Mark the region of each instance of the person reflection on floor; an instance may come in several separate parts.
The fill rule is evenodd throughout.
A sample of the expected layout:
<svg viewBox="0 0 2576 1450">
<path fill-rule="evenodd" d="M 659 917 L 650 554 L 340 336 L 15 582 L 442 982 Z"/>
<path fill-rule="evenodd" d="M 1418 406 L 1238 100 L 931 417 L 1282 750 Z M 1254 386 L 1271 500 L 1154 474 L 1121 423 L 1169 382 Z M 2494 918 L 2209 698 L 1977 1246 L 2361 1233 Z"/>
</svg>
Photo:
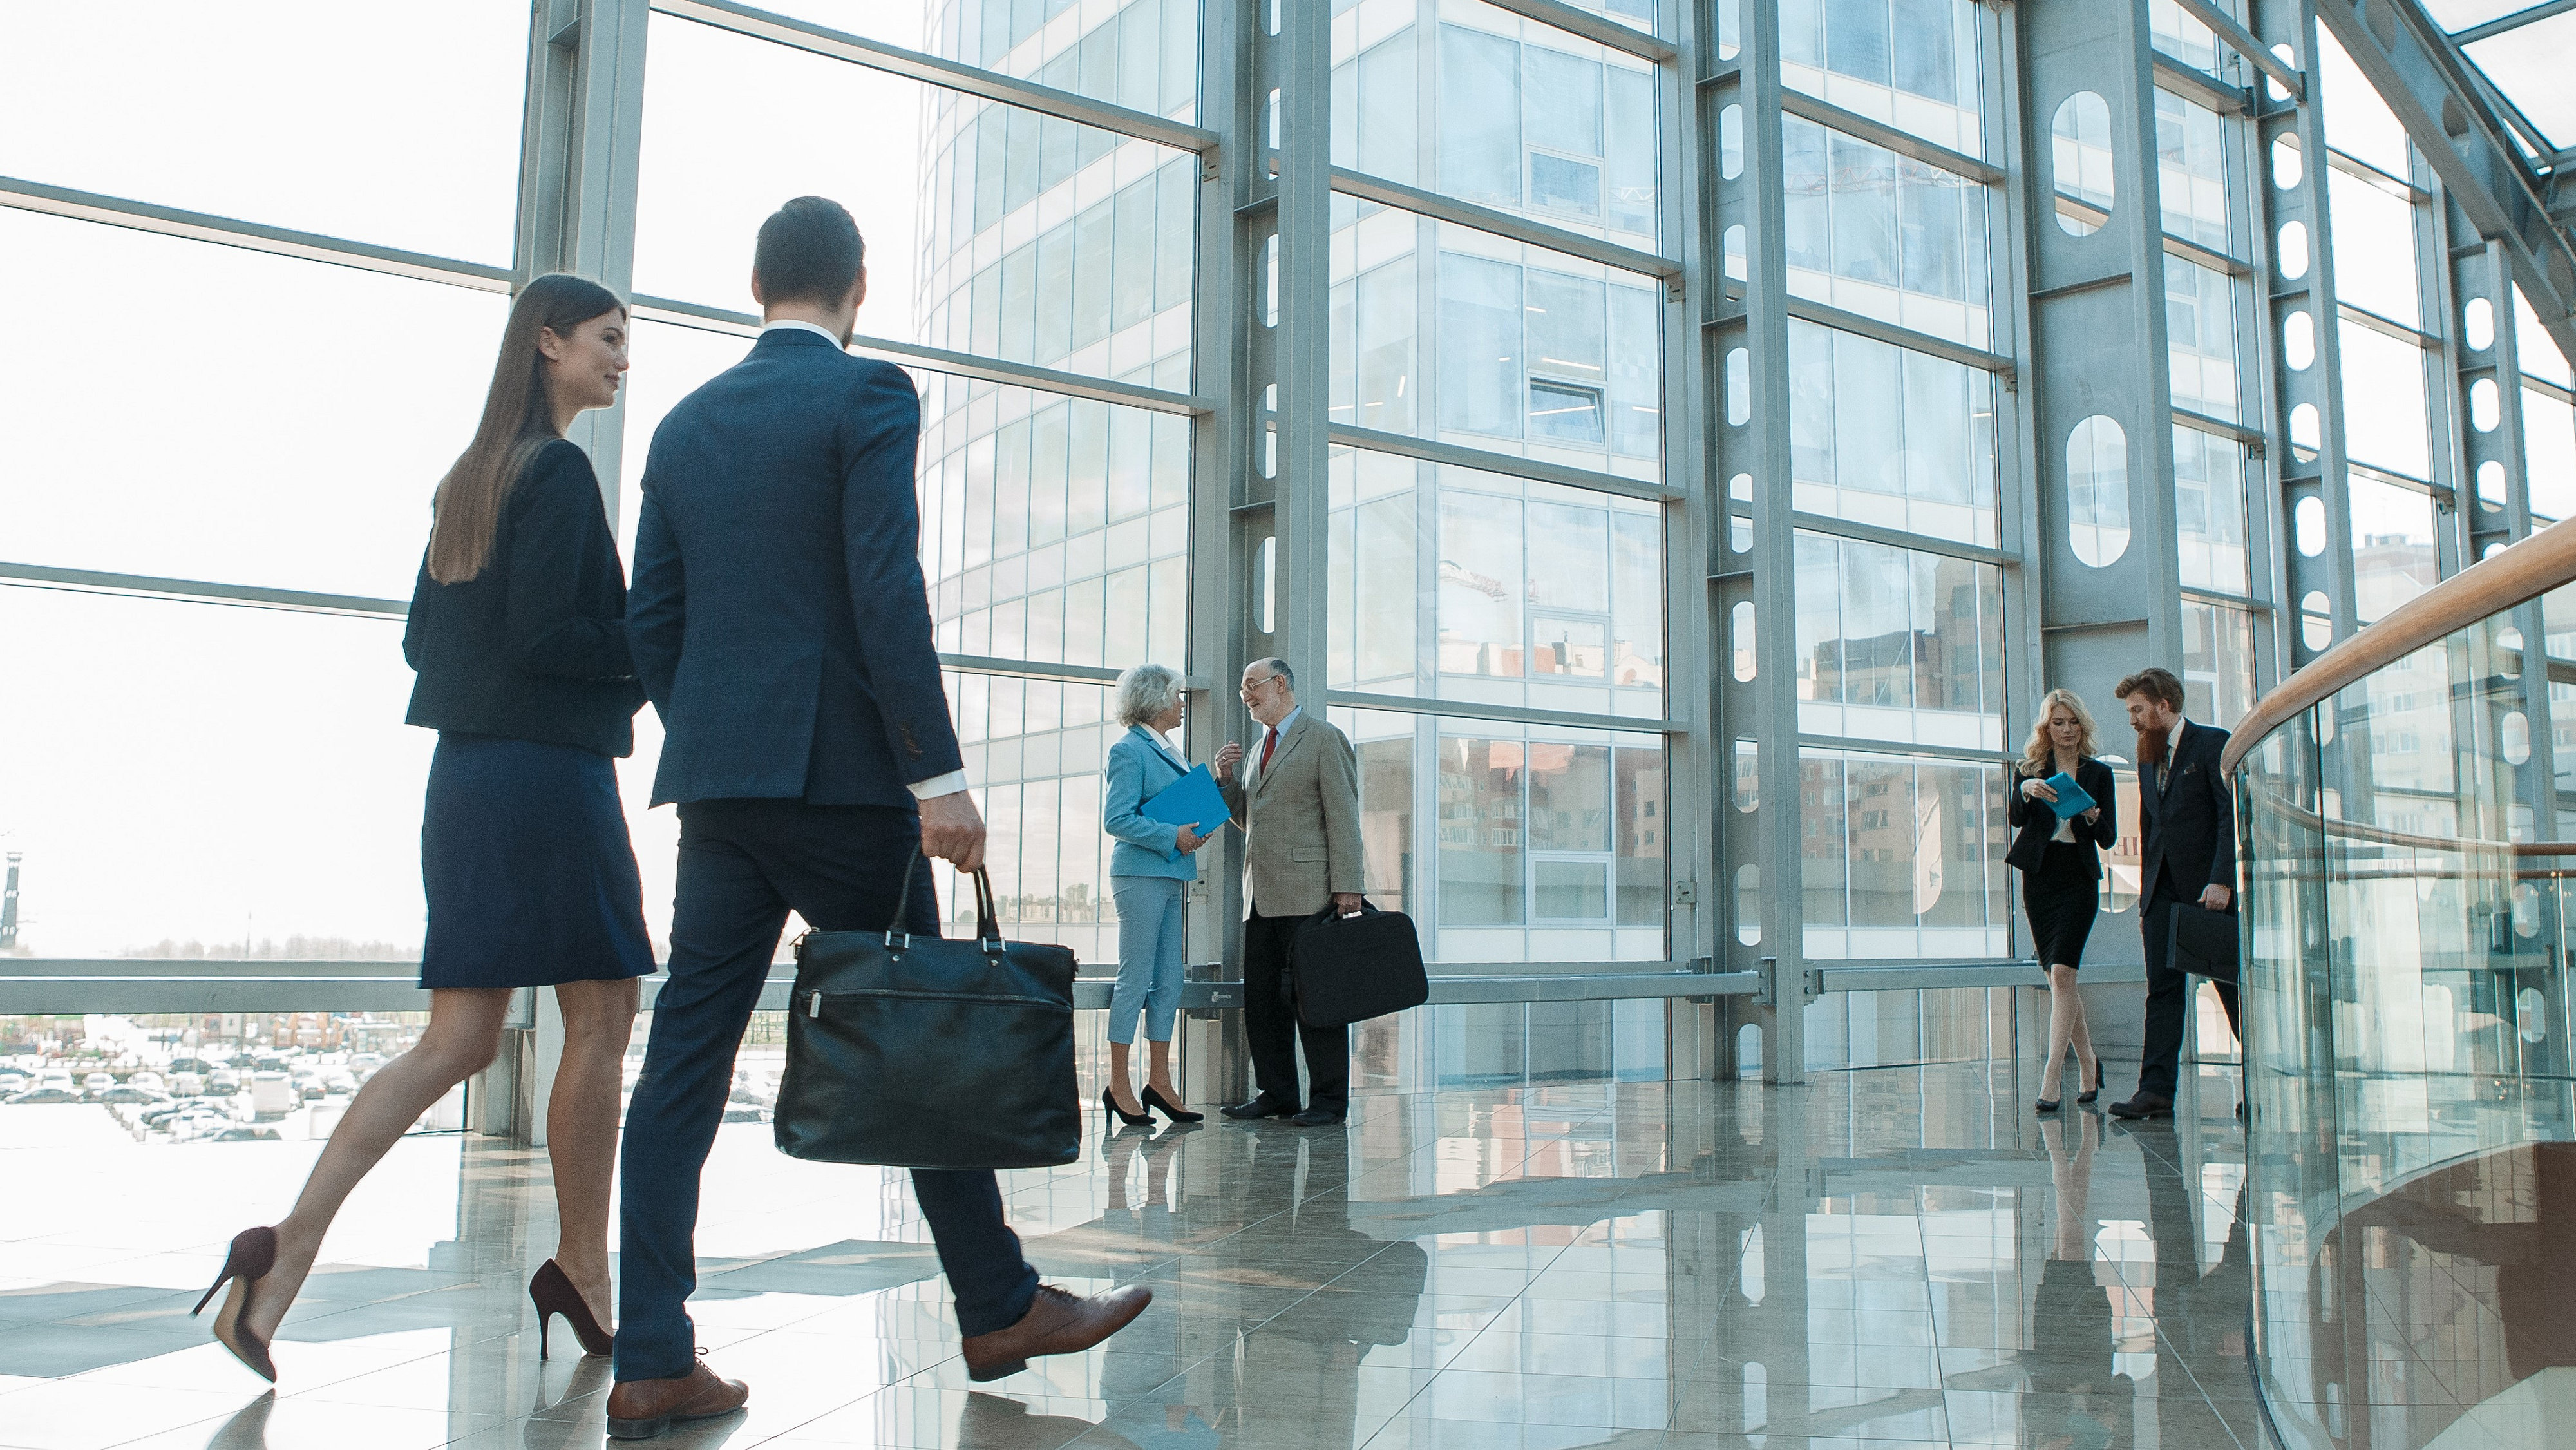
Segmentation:
<svg viewBox="0 0 2576 1450">
<path fill-rule="evenodd" d="M 1103 1151 L 1108 1200 L 1098 1227 L 1141 1248 L 1166 1254 L 1175 1252 L 1176 1229 L 1169 1194 L 1174 1154 L 1183 1139 L 1199 1131 L 1196 1124 L 1179 1124 L 1157 1134 L 1124 1127 L 1112 1133 Z M 1174 1312 L 1144 1316 L 1111 1342 L 1102 1370 L 1101 1397 L 1114 1407 L 1141 1402 L 1185 1368 L 1181 1340 L 1183 1319 Z M 1159 1426 L 1148 1416 L 1120 1423 L 1126 1440 L 1144 1450 L 1217 1450 L 1223 1439 L 1194 1405 L 1168 1403 Z M 1142 1158 L 1142 1200 L 1137 1199 L 1136 1163 Z"/>
<path fill-rule="evenodd" d="M 2030 1450 L 2108 1450 L 2133 1444 L 2133 1381 L 2113 1369 L 2114 1331 L 2111 1295 L 2119 1290 L 2097 1283 L 2093 1260 L 2094 1221 L 2086 1206 L 2101 1121 L 2092 1113 L 2078 1113 L 2071 1122 L 2052 1119 L 2040 1124 L 2052 1171 L 2054 1235 L 2037 1291 L 2031 1344 L 2020 1356 L 2030 1382 L 2021 1409 L 2022 1444 Z"/>
</svg>

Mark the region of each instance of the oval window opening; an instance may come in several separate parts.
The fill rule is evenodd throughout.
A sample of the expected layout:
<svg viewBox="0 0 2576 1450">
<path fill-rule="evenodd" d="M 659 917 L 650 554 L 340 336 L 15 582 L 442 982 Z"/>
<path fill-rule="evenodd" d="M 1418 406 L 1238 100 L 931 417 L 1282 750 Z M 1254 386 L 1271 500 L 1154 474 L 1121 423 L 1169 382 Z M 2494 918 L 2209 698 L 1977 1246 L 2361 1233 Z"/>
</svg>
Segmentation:
<svg viewBox="0 0 2576 1450">
<path fill-rule="evenodd" d="M 1743 169 L 1742 110 L 1741 105 L 1729 105 L 1721 110 L 1720 127 L 1721 177 L 1730 180 L 1739 177 Z"/>
<path fill-rule="evenodd" d="M 2494 380 L 2483 378 L 2475 381 L 2470 388 L 2471 420 L 2474 428 L 2480 433 L 2493 432 L 2500 422 L 2500 392 Z"/>
<path fill-rule="evenodd" d="M 2315 333 L 2313 315 L 2304 309 L 2287 314 L 2283 323 L 2283 357 L 2288 367 L 2295 371 L 2305 371 L 2315 361 Z"/>
<path fill-rule="evenodd" d="M 2484 351 L 2491 347 L 2494 339 L 2493 308 L 2488 298 L 2478 297 L 2469 300 L 2464 309 L 2463 340 L 2471 350 Z"/>
<path fill-rule="evenodd" d="M 2498 632 L 2495 643 L 2498 650 L 2497 671 L 2505 680 L 2518 680 L 2521 675 L 2522 636 L 2517 628 L 2507 625 Z"/>
<path fill-rule="evenodd" d="M 2300 600 L 2302 641 L 2309 650 L 2323 650 L 2332 640 L 2332 621 L 2329 601 L 2321 591 L 2310 591 Z"/>
<path fill-rule="evenodd" d="M 1756 677 L 1756 617 L 1755 606 L 1749 601 L 1739 601 L 1730 611 L 1732 668 L 1733 677 L 1740 682 L 1750 682 Z"/>
<path fill-rule="evenodd" d="M 1746 348 L 1734 348 L 1726 356 L 1727 419 L 1730 426 L 1742 426 L 1749 421 L 1750 411 L 1749 378 L 1749 354 Z"/>
<path fill-rule="evenodd" d="M 2107 222 L 2115 201 L 2110 112 L 2101 95 L 2085 90 L 2069 96 L 2058 105 L 2052 120 L 2052 156 L 2058 225 L 2072 236 L 2089 236 Z"/>
<path fill-rule="evenodd" d="M 2277 256 L 2279 274 L 2284 278 L 2294 280 L 2304 277 L 2309 269 L 2310 259 L 2307 230 L 2303 221 L 2292 220 L 2283 224 L 2279 230 Z"/>
<path fill-rule="evenodd" d="M 2476 472 L 2476 491 L 2481 504 L 2490 509 L 2502 509 L 2506 502 L 2506 474 L 2503 464 L 2496 460 L 2488 460 L 2479 465 Z"/>
<path fill-rule="evenodd" d="M 2072 550 L 2081 562 L 2099 569 L 2124 555 L 2131 535 L 2125 433 L 2117 421 L 2098 413 L 2077 423 L 2068 438 L 2066 500 Z"/>
<path fill-rule="evenodd" d="M 2504 759 L 2510 764 L 2518 766 L 2528 762 L 2531 754 L 2529 725 L 2526 717 L 2521 711 L 2512 711 L 2504 715 L 2499 723 L 2499 746 Z"/>
<path fill-rule="evenodd" d="M 1733 806 L 1740 812 L 1749 813 L 1757 810 L 1759 799 L 1758 744 L 1750 739 L 1736 739 L 1733 748 Z"/>
<path fill-rule="evenodd" d="M 2303 179 L 2304 171 L 2303 157 L 2297 138 L 2286 135 L 2275 141 L 2272 150 L 2272 170 L 2274 183 L 2278 189 L 2287 190 L 2297 187 Z"/>
<path fill-rule="evenodd" d="M 2300 498 L 2294 506 L 2294 522 L 2296 545 L 2302 556 L 2315 558 L 2323 552 L 2326 540 L 2325 511 L 2321 498 L 2313 493 Z"/>
<path fill-rule="evenodd" d="M 1737 936 L 1740 944 L 1757 945 L 1761 939 L 1760 896 L 1760 870 L 1755 864 L 1740 865 L 1736 874 L 1736 906 Z"/>
<path fill-rule="evenodd" d="M 2289 423 L 2291 441 L 2294 447 L 2313 451 L 2321 446 L 2320 413 L 2314 403 L 2299 403 L 2291 412 Z"/>
</svg>

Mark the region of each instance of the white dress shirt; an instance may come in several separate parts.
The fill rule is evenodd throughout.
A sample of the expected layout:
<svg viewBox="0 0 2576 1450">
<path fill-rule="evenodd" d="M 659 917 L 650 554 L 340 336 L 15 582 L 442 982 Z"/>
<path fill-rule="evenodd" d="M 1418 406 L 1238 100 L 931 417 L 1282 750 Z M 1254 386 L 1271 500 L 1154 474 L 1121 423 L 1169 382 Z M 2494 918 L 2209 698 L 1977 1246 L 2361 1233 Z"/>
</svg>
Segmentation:
<svg viewBox="0 0 2576 1450">
<path fill-rule="evenodd" d="M 962 769 L 921 781 L 908 783 L 908 788 L 919 801 L 968 790 L 970 785 L 966 774 Z M 782 319 L 765 323 L 762 329 L 762 335 L 783 330 L 803 330 L 830 341 L 836 349 L 846 348 L 843 340 L 821 326 L 799 319 Z"/>
</svg>

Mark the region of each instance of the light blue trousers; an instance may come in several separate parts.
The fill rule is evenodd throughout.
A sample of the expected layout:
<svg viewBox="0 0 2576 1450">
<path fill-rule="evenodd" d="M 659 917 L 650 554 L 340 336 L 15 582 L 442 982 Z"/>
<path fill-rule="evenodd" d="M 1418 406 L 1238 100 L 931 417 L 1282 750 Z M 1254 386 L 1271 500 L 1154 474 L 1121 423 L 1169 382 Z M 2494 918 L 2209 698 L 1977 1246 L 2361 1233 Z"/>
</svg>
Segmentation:
<svg viewBox="0 0 2576 1450">
<path fill-rule="evenodd" d="M 1112 876 L 1111 885 L 1119 921 L 1119 968 L 1109 1008 L 1109 1041 L 1126 1045 L 1134 1041 L 1139 1010 L 1145 1014 L 1147 1037 L 1154 1041 L 1171 1040 L 1184 972 L 1184 897 L 1189 883 L 1176 878 L 1141 876 Z"/>
</svg>

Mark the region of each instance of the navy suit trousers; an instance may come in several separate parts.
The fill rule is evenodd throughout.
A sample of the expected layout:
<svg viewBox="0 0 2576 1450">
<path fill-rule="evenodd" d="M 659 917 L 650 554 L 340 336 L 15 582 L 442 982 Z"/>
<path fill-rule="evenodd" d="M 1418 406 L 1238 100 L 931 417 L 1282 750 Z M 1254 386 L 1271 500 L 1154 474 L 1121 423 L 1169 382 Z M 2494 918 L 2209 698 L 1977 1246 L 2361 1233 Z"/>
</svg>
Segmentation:
<svg viewBox="0 0 2576 1450">
<path fill-rule="evenodd" d="M 2142 906 L 2140 919 L 2146 957 L 2146 1011 L 2138 1091 L 2171 1100 L 2177 1094 L 2179 1054 L 2192 997 L 2192 977 L 2167 967 L 2171 907 L 2181 902 L 2169 873 L 2158 879 L 2153 898 Z M 2237 988 L 2231 984 L 2217 983 L 2217 990 L 2232 1029 L 2241 1034 Z"/>
<path fill-rule="evenodd" d="M 629 1105 L 623 1142 L 620 1287 L 614 1375 L 619 1381 L 676 1377 L 690 1372 L 697 1343 L 685 1303 L 696 1286 L 694 1243 L 701 1175 L 725 1108 L 738 1048 L 791 908 L 820 930 L 882 929 L 894 924 L 920 936 L 940 933 L 929 863 L 914 872 L 909 896 L 896 900 L 907 860 L 920 839 L 916 813 L 886 806 L 815 806 L 792 800 L 716 800 L 683 804 L 669 979 L 655 1003 L 646 1061 Z M 1039 1282 L 1006 1218 L 993 1171 L 916 1170 L 912 1182 L 956 1301 L 961 1335 L 972 1336 L 1008 1327 L 1027 1313 Z"/>
</svg>

